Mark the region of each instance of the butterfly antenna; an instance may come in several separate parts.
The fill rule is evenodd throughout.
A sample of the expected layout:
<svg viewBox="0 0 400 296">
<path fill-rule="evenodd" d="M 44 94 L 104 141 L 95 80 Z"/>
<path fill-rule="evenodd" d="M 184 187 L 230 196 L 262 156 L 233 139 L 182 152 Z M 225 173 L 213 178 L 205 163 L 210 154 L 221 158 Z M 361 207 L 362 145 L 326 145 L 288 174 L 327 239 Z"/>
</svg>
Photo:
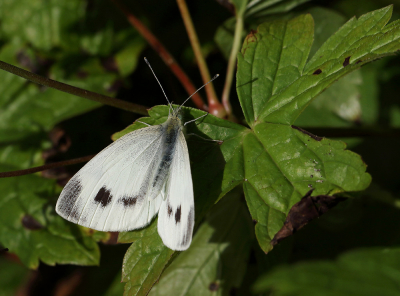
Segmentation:
<svg viewBox="0 0 400 296">
<path fill-rule="evenodd" d="M 160 87 L 169 105 L 171 111 L 172 106 L 166 95 L 164 90 L 156 75 L 153 70 L 151 66 L 146 57 L 144 57 L 144 59 L 147 64 L 152 72 Z"/>
<path fill-rule="evenodd" d="M 184 101 L 176 111 L 177 113 L 185 103 L 194 95 L 208 84 L 214 80 L 219 77 L 219 74 L 216 74 L 213 78 L 198 89 Z"/>
</svg>

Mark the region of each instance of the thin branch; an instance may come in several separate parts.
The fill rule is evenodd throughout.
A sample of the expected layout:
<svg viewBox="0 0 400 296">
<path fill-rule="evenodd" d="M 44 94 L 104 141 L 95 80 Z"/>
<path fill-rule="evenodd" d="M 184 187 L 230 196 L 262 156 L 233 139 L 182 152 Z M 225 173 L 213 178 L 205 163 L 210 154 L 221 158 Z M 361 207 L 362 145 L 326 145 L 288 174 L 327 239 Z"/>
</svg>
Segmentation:
<svg viewBox="0 0 400 296">
<path fill-rule="evenodd" d="M 136 113 L 143 115 L 148 115 L 147 107 L 133 103 L 110 97 L 79 88 L 47 78 L 25 70 L 12 65 L 2 61 L 0 61 L 0 69 L 4 70 L 18 76 L 31 81 L 35 83 L 49 87 L 87 99 L 98 102 L 128 111 Z"/>
<path fill-rule="evenodd" d="M 233 43 L 228 64 L 225 83 L 222 95 L 222 103 L 229 117 L 233 116 L 232 115 L 232 110 L 231 105 L 229 100 L 230 98 L 230 94 L 234 73 L 236 67 L 236 63 L 237 55 L 239 51 L 241 42 L 244 23 L 242 14 L 238 14 L 237 17 Z"/>
<path fill-rule="evenodd" d="M 139 19 L 130 12 L 128 10 L 119 0 L 112 0 L 114 3 L 126 17 L 131 24 L 147 41 L 150 45 L 159 55 L 165 63 L 171 70 L 181 83 L 189 95 L 193 94 L 196 90 L 196 88 L 190 79 L 176 61 L 173 57 L 164 46 L 152 33 Z M 208 106 L 204 102 L 200 95 L 198 93 L 191 98 L 196 107 L 203 110 L 208 111 Z"/>
<path fill-rule="evenodd" d="M 209 71 L 202 53 L 196 31 L 193 24 L 191 17 L 186 4 L 185 0 L 176 0 L 179 8 L 191 43 L 203 81 L 203 83 L 207 83 L 211 78 Z M 206 86 L 206 90 L 208 101 L 210 111 L 209 112 L 221 118 L 226 116 L 226 113 L 222 105 L 219 102 L 213 85 L 211 83 Z"/>
<path fill-rule="evenodd" d="M 4 178 L 11 177 L 20 176 L 30 174 L 55 168 L 85 162 L 89 161 L 90 159 L 94 157 L 94 155 L 90 155 L 88 156 L 82 157 L 70 160 L 51 163 L 44 165 L 32 168 L 21 170 L 5 172 L 0 173 L 0 178 Z"/>
</svg>

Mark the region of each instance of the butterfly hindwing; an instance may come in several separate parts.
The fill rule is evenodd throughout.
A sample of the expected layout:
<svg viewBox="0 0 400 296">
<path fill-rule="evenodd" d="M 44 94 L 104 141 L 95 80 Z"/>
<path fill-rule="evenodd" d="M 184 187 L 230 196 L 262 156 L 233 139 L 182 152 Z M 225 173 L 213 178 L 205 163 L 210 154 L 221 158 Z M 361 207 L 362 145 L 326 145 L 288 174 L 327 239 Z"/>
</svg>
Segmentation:
<svg viewBox="0 0 400 296">
<path fill-rule="evenodd" d="M 158 216 L 158 232 L 164 243 L 168 247 L 174 250 L 186 250 L 191 244 L 194 222 L 194 201 L 193 188 L 188 150 L 185 138 L 181 130 L 178 137 L 171 167 L 168 177 L 165 189 L 165 197 L 161 204 Z"/>
</svg>

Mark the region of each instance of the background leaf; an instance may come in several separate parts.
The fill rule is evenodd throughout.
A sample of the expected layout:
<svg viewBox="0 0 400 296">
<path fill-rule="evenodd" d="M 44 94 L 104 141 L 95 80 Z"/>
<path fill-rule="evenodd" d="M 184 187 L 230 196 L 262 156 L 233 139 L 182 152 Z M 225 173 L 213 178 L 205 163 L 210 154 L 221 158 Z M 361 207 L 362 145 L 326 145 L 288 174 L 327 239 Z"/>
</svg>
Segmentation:
<svg viewBox="0 0 400 296">
<path fill-rule="evenodd" d="M 118 88 L 114 84 L 135 69 L 135 61 L 143 48 L 143 42 L 136 34 L 120 32 L 116 33 L 110 25 L 94 28 L 89 20 L 97 17 L 93 14 L 88 18 L 85 1 L 52 1 L 46 4 L 42 1 L 14 1 L 0 1 L 2 9 L 0 16 L 2 22 L 0 52 L 0 60 L 22 67 L 31 71 L 49 75 L 51 78 L 86 89 L 92 90 L 113 96 Z M 4 193 L 0 198 L 1 225 L 0 230 L 0 240 L 3 245 L 7 245 L 11 253 L 16 253 L 22 262 L 31 268 L 37 268 L 40 261 L 50 265 L 63 264 L 95 265 L 99 263 L 100 255 L 96 240 L 107 240 L 107 235 L 88 232 L 60 218 L 53 209 L 60 188 L 56 186 L 56 181 L 42 178 L 36 175 L 0 180 L 0 185 Z M 0 171 L 7 171 L 27 168 L 43 164 L 48 158 L 43 150 L 54 149 L 48 135 L 55 125 L 62 121 L 97 108 L 100 104 L 51 89 L 40 87 L 12 74 L 1 71 L 0 76 L 1 81 L 0 113 L 2 119 L 0 123 Z M 113 60 L 113 53 L 119 54 L 128 47 L 122 43 L 130 38 L 131 58 L 123 70 L 103 66 L 102 55 L 109 55 Z M 86 55 L 76 55 L 88 45 L 91 49 Z M 78 25 L 77 35 L 69 34 Z"/>
<path fill-rule="evenodd" d="M 259 279 L 254 288 L 258 292 L 272 290 L 275 295 L 300 295 L 300 293 L 305 293 L 310 296 L 315 295 L 342 295 L 347 294 L 368 296 L 382 293 L 385 295 L 398 295 L 400 291 L 399 286 L 399 278 L 400 254 L 399 249 L 392 249 L 370 248 L 372 249 L 356 250 L 342 255 L 335 261 L 324 261 L 305 263 L 300 263 L 289 267 L 282 267 Z"/>
<path fill-rule="evenodd" d="M 23 176 L 18 179 L 1 180 L 0 184 L 3 194 L 0 203 L 0 239 L 3 244 L 8 247 L 11 252 L 16 253 L 24 264 L 31 268 L 37 268 L 40 260 L 50 265 L 54 265 L 57 263 L 69 264 L 92 265 L 98 264 L 100 254 L 97 244 L 91 237 L 84 234 L 82 230 L 77 226 L 69 223 L 54 214 L 54 210 L 52 205 L 48 203 L 49 198 L 54 195 L 54 181 L 41 178 L 34 176 Z"/>
</svg>

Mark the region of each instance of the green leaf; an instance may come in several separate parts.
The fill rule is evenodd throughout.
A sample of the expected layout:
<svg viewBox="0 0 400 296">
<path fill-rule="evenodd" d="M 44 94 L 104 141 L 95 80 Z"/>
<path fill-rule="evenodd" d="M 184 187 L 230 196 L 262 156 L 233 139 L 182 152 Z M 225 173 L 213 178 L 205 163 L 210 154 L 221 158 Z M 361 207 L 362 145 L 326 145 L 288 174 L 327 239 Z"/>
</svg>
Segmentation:
<svg viewBox="0 0 400 296">
<path fill-rule="evenodd" d="M 265 30 L 274 25 L 278 27 L 281 22 L 275 22 L 271 24 L 260 25 L 258 33 L 249 35 L 238 58 L 244 71 L 238 71 L 238 85 L 248 84 L 238 88 L 238 92 L 248 123 L 253 126 L 255 120 L 272 122 L 291 125 L 312 99 L 336 80 L 366 63 L 378 58 L 394 53 L 400 46 L 398 40 L 399 22 L 395 22 L 384 28 L 391 15 L 392 7 L 390 6 L 361 16 L 358 21 L 354 18 L 348 22 L 320 48 L 306 65 L 299 63 L 295 56 L 294 68 L 297 68 L 297 77 L 293 76 L 288 79 L 284 88 L 273 91 L 271 85 L 279 84 L 281 75 L 272 73 L 270 68 L 277 69 L 277 62 L 281 56 L 287 49 L 283 46 L 277 47 L 274 51 L 272 46 L 266 55 L 264 49 L 266 40 L 270 40 L 273 36 Z M 306 48 L 302 48 L 297 51 L 297 55 L 307 54 Z M 244 99 L 253 93 L 252 101 Z M 254 63 L 255 60 L 263 62 Z M 254 83 L 248 83 L 254 79 Z M 290 35 L 286 31 L 285 35 Z"/>
<path fill-rule="evenodd" d="M 137 39 L 131 42 L 124 48 L 115 55 L 115 59 L 118 66 L 119 72 L 122 76 L 126 76 L 133 72 L 136 68 L 138 60 L 138 58 L 145 46 L 145 44 L 141 39 Z"/>
<path fill-rule="evenodd" d="M 40 260 L 48 264 L 53 265 L 57 263 L 66 264 L 94 265 L 98 264 L 100 255 L 96 240 L 103 238 L 103 235 L 93 235 L 62 219 L 54 212 L 53 207 L 55 203 L 54 199 L 59 193 L 54 180 L 50 180 L 34 176 L 27 176 L 8 179 L 0 179 L 0 186 L 4 194 L 0 198 L 1 225 L 0 230 L 0 240 L 11 252 L 16 253 L 23 263 L 32 268 L 36 268 Z M 43 89 L 18 77 L 5 72 L 1 70 L 0 78 L 3 82 L 0 87 L 2 94 L 0 98 L 1 114 L 2 119 L 0 123 L 0 171 L 7 171 L 32 167 L 43 163 L 41 152 L 51 146 L 46 133 L 52 129 L 54 125 L 65 119 L 87 111 L 99 106 L 99 104 L 50 89 Z M 16 37 L 14 41 L 4 44 L 0 52 L 0 59 L 16 65 L 22 62 L 30 67 L 35 67 L 35 56 L 31 49 L 20 43 Z M 96 70 L 99 75 L 86 80 L 82 78 L 78 81 L 83 88 L 105 88 L 117 75 L 99 71 L 97 60 L 88 61 L 81 66 L 87 71 Z M 23 58 L 15 53 L 23 53 Z"/>
<path fill-rule="evenodd" d="M 18 1 L 0 0 L 1 9 L 0 17 L 2 25 L 1 29 L 2 35 L 8 39 L 14 38 L 19 35 L 23 40 L 32 44 L 37 48 L 44 50 L 48 50 L 56 46 L 67 45 L 75 40 L 70 40 L 71 34 L 67 33 L 75 23 L 85 15 L 86 3 L 78 0 L 62 1 L 48 1 L 44 2 L 40 0 L 24 0 Z"/>
<path fill-rule="evenodd" d="M 346 79 L 341 79 L 316 97 L 298 118 L 296 119 L 295 124 L 304 127 L 314 126 L 319 127 L 325 126 L 329 127 L 333 126 L 340 127 L 349 126 L 356 122 L 363 121 L 370 122 L 364 115 L 361 109 L 361 100 L 366 103 L 369 98 L 376 101 L 378 99 L 376 95 L 372 97 L 370 96 L 373 92 L 361 92 L 364 86 L 370 86 L 374 84 L 373 81 L 364 82 L 363 80 L 365 68 L 347 74 Z M 342 15 L 332 10 L 320 7 L 316 7 L 309 10 L 314 19 L 316 31 L 315 32 L 314 41 L 310 53 L 312 57 L 329 37 L 337 31 L 346 21 Z"/>
<path fill-rule="evenodd" d="M 136 295 L 147 295 L 156 281 L 158 280 L 162 272 L 165 268 L 174 252 L 165 246 L 162 241 L 157 232 L 157 220 L 154 220 L 151 225 L 143 229 L 125 233 L 120 233 L 119 238 L 119 242 L 124 243 L 133 242 L 125 255 L 123 264 L 122 275 L 122 281 L 127 283 L 125 286 L 125 296 Z"/>
<path fill-rule="evenodd" d="M 49 199 L 55 194 L 55 185 L 53 180 L 47 180 L 34 175 L 29 175 L 16 178 L 0 179 L 0 187 L 2 194 L 0 201 L 0 240 L 5 247 L 9 248 L 10 252 L 16 253 L 22 262 L 30 268 L 37 268 L 39 264 L 39 260 L 49 265 L 55 265 L 56 263 L 65 264 L 94 265 L 98 264 L 100 255 L 97 244 L 92 238 L 87 236 L 79 227 L 66 221 L 54 213 L 53 204 L 49 203 Z"/>
<path fill-rule="evenodd" d="M 300 263 L 289 266 L 280 267 L 258 279 L 253 289 L 259 293 L 269 291 L 273 291 L 274 295 L 279 296 L 300 295 L 317 296 L 361 295 L 359 296 L 385 295 L 389 296 L 399 295 L 400 291 L 400 249 L 396 248 L 390 249 L 374 248 L 351 251 L 340 256 L 336 261 L 324 261 Z"/>
<path fill-rule="evenodd" d="M 118 88 L 116 82 L 121 79 L 116 70 L 120 70 L 123 77 L 129 75 L 135 68 L 135 63 L 143 47 L 143 40 L 136 35 L 122 30 L 116 33 L 112 26 L 106 24 L 96 29 L 92 27 L 97 16 L 86 11 L 86 3 L 78 0 L 64 1 L 51 1 L 45 4 L 39 0 L 14 2 L 14 1 L 0 0 L 2 9 L 0 13 L 2 38 L 0 53 L 0 59 L 17 66 L 22 67 L 34 72 L 48 72 L 51 78 L 79 87 L 109 95 L 115 95 Z M 52 89 L 48 89 L 27 83 L 24 79 L 1 70 L 0 75 L 1 83 L 0 113 L 2 120 L 0 124 L 0 141 L 12 141 L 28 137 L 32 133 L 38 134 L 49 131 L 56 124 L 63 120 L 99 107 L 99 103 L 80 98 Z M 110 56 L 111 69 L 106 69 L 99 57 L 82 54 L 82 50 L 93 55 L 108 54 L 117 50 L 121 52 L 131 51 L 130 60 L 120 69 L 114 69 L 112 56 Z M 46 68 L 51 64 L 51 69 Z"/>
<path fill-rule="evenodd" d="M 74 115 L 79 114 L 100 106 L 100 104 L 51 89 L 47 89 L 43 91 L 40 87 L 31 83 L 26 83 L 26 80 L 4 71 L 0 71 L 0 79 L 3 83 L 0 86 L 0 91 L 2 94 L 0 98 L 0 114 L 2 118 L 0 122 L 0 141 L 10 141 L 24 138 L 33 133 L 47 132 L 57 123 Z M 22 47 L 17 43 L 8 43 L 0 49 L 0 60 L 16 65 L 19 65 L 14 53 Z M 83 88 L 89 85 L 82 83 Z"/>
<path fill-rule="evenodd" d="M 362 16 L 358 21 L 349 21 L 318 50 L 310 62 L 306 63 L 313 38 L 313 22 L 310 15 L 301 16 L 289 21 L 276 21 L 262 24 L 256 33 L 251 33 L 246 39 L 238 59 L 237 87 L 239 97 L 246 119 L 252 130 L 244 136 L 243 147 L 245 179 L 244 188 L 248 205 L 253 218 L 257 222 L 256 235 L 262 249 L 267 253 L 271 248 L 269 242 L 281 227 L 286 216 L 292 205 L 299 201 L 310 189 L 314 189 L 313 195 L 332 195 L 345 192 L 365 190 L 371 180 L 370 174 L 365 173 L 366 167 L 359 156 L 345 149 L 346 144 L 317 137 L 290 125 L 311 101 L 316 96 L 336 79 L 356 69 L 359 65 L 394 52 L 400 45 L 396 37 L 400 29 L 396 21 L 383 29 L 390 16 L 391 6 Z M 337 43 L 344 48 L 331 52 Z M 381 48 L 384 43 L 387 52 Z M 341 109 L 336 109 L 336 113 L 340 114 Z M 333 103 L 331 109 L 337 108 Z M 323 62 L 319 66 L 317 60 Z M 353 43 L 361 46 L 348 45 Z M 354 114 L 360 114 L 358 109 Z M 375 49 L 371 50 L 371 43 Z M 348 32 L 344 34 L 346 27 Z M 366 53 L 362 53 L 362 47 Z M 352 60 L 355 55 L 357 59 Z"/>
<path fill-rule="evenodd" d="M 39 264 L 39 260 L 51 265 L 58 263 L 71 263 L 83 265 L 96 265 L 99 261 L 99 249 L 94 239 L 78 227 L 60 218 L 53 210 L 54 202 L 52 198 L 58 194 L 54 180 L 48 180 L 34 175 L 0 180 L 0 185 L 3 193 L 0 198 L 0 241 L 21 259 L 24 264 L 31 268 L 36 268 Z M 0 78 L 3 82 L 0 87 L 1 94 L 0 101 L 2 119 L 0 123 L 0 171 L 7 171 L 27 168 L 44 163 L 41 154 L 42 150 L 51 147 L 46 133 L 57 123 L 64 119 L 87 111 L 99 105 L 99 104 L 50 89 L 44 90 L 33 84 L 27 83 L 24 79 L 0 70 Z M 18 58 L 15 53 L 22 49 L 30 58 L 32 52 L 16 41 L 2 46 L 0 53 L 0 59 L 18 65 Z"/>
<path fill-rule="evenodd" d="M 166 270 L 158 284 L 153 288 L 149 295 L 229 295 L 231 289 L 240 287 L 246 268 L 247 260 L 249 256 L 252 234 L 252 224 L 246 208 L 244 204 L 241 200 L 241 191 L 237 191 L 230 193 L 216 205 L 211 210 L 206 219 L 197 232 L 189 249 L 178 256 L 177 258 Z"/>
<path fill-rule="evenodd" d="M 2 25 L 0 32 L 2 39 L 10 40 L 17 39 L 25 43 L 32 44 L 34 48 L 42 51 L 49 55 L 51 50 L 55 48 L 61 49 L 63 53 L 67 52 L 79 54 L 82 58 L 82 51 L 86 54 L 94 56 L 110 56 L 116 48 L 120 49 L 125 47 L 127 43 L 131 42 L 133 38 L 137 39 L 138 35 L 127 34 L 121 30 L 117 31 L 114 27 L 114 24 L 119 15 L 115 16 L 110 12 L 110 4 L 99 1 L 88 4 L 87 2 L 78 0 L 60 1 L 23 0 L 18 1 L 0 0 L 1 9 L 0 18 Z"/>
<path fill-rule="evenodd" d="M 313 39 L 313 20 L 311 15 L 303 15 L 289 21 L 277 21 L 263 24 L 259 26 L 257 33 L 250 33 L 245 40 L 242 50 L 238 57 L 237 88 L 239 98 L 247 123 L 251 126 L 257 121 L 270 102 L 279 94 L 301 78 L 304 66 L 307 60 Z M 278 98 L 279 102 L 283 101 Z"/>
<path fill-rule="evenodd" d="M 305 131 L 279 124 L 264 123 L 256 126 L 253 134 L 248 134 L 243 143 L 246 181 L 244 187 L 250 211 L 254 219 L 259 222 L 256 226 L 256 234 L 262 248 L 266 252 L 270 250 L 271 246 L 267 244 L 281 227 L 286 216 L 292 205 L 299 201 L 310 189 L 314 189 L 313 195 L 331 195 L 348 191 L 359 191 L 364 189 L 369 185 L 371 178 L 369 174 L 365 173 L 365 165 L 357 154 L 345 150 L 346 145 L 342 142 L 311 136 Z"/>
</svg>

